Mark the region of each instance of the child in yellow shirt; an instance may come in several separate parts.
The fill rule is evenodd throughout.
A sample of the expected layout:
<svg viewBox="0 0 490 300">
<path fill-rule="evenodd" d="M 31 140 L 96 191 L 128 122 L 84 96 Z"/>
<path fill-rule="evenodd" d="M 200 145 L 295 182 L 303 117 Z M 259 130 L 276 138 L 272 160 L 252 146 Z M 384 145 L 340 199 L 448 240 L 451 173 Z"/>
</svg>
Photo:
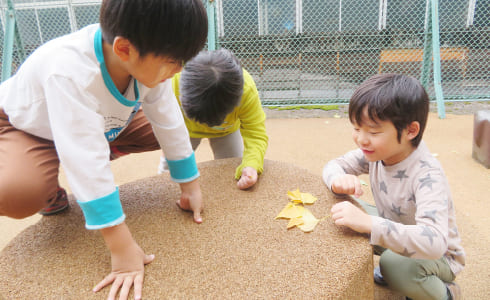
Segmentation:
<svg viewBox="0 0 490 300">
<path fill-rule="evenodd" d="M 186 63 L 182 72 L 174 76 L 172 80 L 174 92 L 181 108 L 194 150 L 199 146 L 202 138 L 208 138 L 214 155 L 215 159 L 234 157 L 242 157 L 242 162 L 236 169 L 235 176 L 238 188 L 243 189 L 249 188 L 257 182 L 258 176 L 263 170 L 264 155 L 268 145 L 268 138 L 265 127 L 265 114 L 262 108 L 255 83 L 251 75 L 241 67 L 240 63 L 230 50 L 223 49 L 213 51 L 203 51 Z M 159 168 L 159 174 L 166 169 L 166 159 L 162 156 Z"/>
</svg>

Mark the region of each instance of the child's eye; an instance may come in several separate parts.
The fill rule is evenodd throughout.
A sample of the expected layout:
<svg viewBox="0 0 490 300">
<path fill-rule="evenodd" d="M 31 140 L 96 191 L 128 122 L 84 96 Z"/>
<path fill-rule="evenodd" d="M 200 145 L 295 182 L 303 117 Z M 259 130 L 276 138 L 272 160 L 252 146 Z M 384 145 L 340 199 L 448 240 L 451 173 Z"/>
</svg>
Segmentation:
<svg viewBox="0 0 490 300">
<path fill-rule="evenodd" d="M 184 67 L 185 65 L 185 61 L 183 60 L 170 60 L 172 61 L 168 61 L 172 64 L 177 65 L 181 67 Z"/>
<path fill-rule="evenodd" d="M 171 60 L 166 61 L 170 64 L 174 64 L 172 65 L 180 64 L 178 65 L 182 66 L 181 64 L 183 61 L 171 59 Z"/>
</svg>

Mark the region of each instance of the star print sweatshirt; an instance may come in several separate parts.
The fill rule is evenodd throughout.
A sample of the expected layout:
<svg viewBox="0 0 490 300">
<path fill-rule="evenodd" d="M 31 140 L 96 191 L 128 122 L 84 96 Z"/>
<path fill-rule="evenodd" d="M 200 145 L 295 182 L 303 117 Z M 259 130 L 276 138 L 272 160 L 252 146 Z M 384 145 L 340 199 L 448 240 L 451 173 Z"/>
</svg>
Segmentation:
<svg viewBox="0 0 490 300">
<path fill-rule="evenodd" d="M 419 259 L 439 259 L 441 255 L 445 257 L 455 275 L 464 269 L 465 262 L 465 253 L 462 247 L 455 219 L 455 211 L 447 180 L 440 163 L 431 154 L 425 143 L 422 143 L 404 160 L 394 165 L 386 166 L 380 161 L 368 162 L 360 149 L 351 151 L 344 155 L 327 163 L 323 171 L 323 180 L 331 191 L 332 180 L 343 174 L 350 174 L 354 175 L 369 174 L 371 188 L 379 216 L 372 216 L 372 231 L 370 237 L 370 243 L 384 247 L 404 256 Z"/>
</svg>

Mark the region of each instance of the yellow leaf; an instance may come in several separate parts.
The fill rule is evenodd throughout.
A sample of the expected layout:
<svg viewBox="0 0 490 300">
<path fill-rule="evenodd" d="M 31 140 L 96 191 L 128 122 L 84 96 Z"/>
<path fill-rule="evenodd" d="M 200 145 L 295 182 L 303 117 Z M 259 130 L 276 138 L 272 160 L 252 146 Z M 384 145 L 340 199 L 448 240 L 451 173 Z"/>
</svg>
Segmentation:
<svg viewBox="0 0 490 300">
<path fill-rule="evenodd" d="M 291 201 L 297 203 L 310 204 L 312 204 L 318 199 L 309 193 L 301 193 L 299 189 L 299 188 L 294 191 L 288 191 L 288 196 Z"/>
<path fill-rule="evenodd" d="M 294 191 L 288 191 L 287 193 L 290 200 L 297 203 L 301 203 L 302 202 L 301 198 L 301 194 L 298 187 L 298 189 Z"/>
<path fill-rule="evenodd" d="M 313 231 L 316 225 L 318 224 L 319 220 L 315 218 L 315 217 L 309 210 L 305 208 L 304 211 L 302 218 L 302 219 L 304 223 L 303 225 L 298 225 L 298 226 L 301 230 L 305 232 L 309 232 Z"/>
<path fill-rule="evenodd" d="M 300 217 L 296 218 L 291 218 L 287 226 L 287 229 L 289 229 L 295 226 L 299 225 L 303 225 L 304 223 L 303 219 L 301 218 L 303 217 Z"/>
<path fill-rule="evenodd" d="M 318 199 L 312 195 L 313 194 L 307 193 L 301 193 L 301 197 L 303 205 L 304 204 L 312 204 Z"/>
<path fill-rule="evenodd" d="M 298 206 L 292 203 L 288 203 L 279 214 L 276 218 L 276 219 L 280 218 L 284 218 L 288 219 L 301 217 L 302 216 L 305 209 L 301 206 Z"/>
</svg>

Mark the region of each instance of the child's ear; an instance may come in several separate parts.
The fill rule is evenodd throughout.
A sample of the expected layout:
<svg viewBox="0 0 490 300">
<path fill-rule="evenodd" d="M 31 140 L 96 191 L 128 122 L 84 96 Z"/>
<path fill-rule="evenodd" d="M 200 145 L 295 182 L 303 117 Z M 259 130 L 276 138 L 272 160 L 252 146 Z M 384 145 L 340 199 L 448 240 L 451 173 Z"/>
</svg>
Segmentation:
<svg viewBox="0 0 490 300">
<path fill-rule="evenodd" d="M 113 52 L 123 61 L 128 61 L 130 57 L 131 53 L 133 49 L 131 43 L 126 39 L 122 37 L 118 36 L 114 38 L 113 47 Z"/>
<path fill-rule="evenodd" d="M 418 136 L 418 135 L 420 131 L 420 124 L 418 121 L 414 121 L 408 125 L 406 131 L 407 129 L 407 137 L 410 141 L 411 140 Z"/>
</svg>

